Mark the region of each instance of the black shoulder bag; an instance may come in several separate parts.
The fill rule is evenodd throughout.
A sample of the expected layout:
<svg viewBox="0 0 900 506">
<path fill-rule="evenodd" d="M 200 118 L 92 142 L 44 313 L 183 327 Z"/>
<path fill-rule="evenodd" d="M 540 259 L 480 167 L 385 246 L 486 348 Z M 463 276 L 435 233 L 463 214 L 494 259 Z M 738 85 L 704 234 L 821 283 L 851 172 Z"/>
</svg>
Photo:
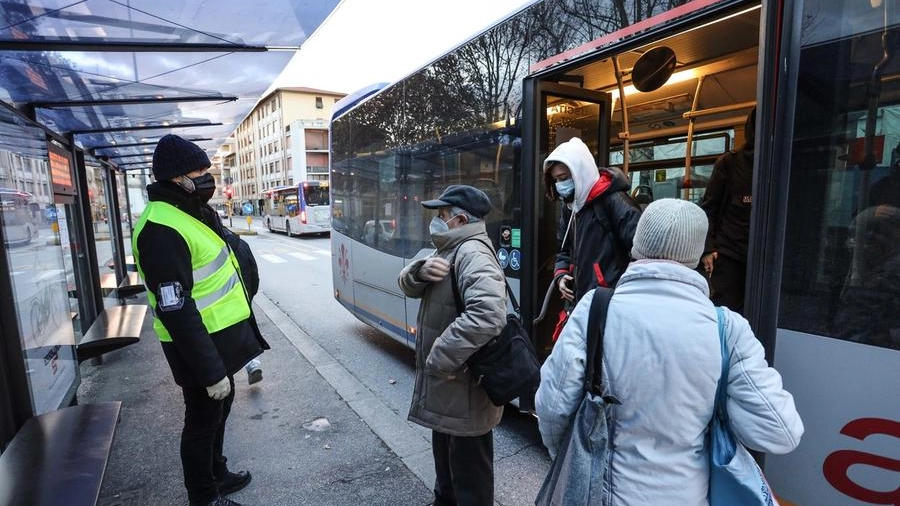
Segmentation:
<svg viewBox="0 0 900 506">
<path fill-rule="evenodd" d="M 519 317 L 520 307 L 504 276 L 506 290 L 515 312 L 507 314 L 507 322 L 500 334 L 494 337 L 470 356 L 466 363 L 474 376 L 485 390 L 493 404 L 502 406 L 523 395 L 532 393 L 540 380 L 540 365 L 531 341 L 524 328 Z M 450 273 L 453 293 L 458 313 L 464 312 L 464 304 L 461 297 L 455 270 L 456 251 L 455 251 Z M 469 239 L 488 245 L 480 239 Z M 492 253 L 494 248 L 489 247 Z"/>
</svg>

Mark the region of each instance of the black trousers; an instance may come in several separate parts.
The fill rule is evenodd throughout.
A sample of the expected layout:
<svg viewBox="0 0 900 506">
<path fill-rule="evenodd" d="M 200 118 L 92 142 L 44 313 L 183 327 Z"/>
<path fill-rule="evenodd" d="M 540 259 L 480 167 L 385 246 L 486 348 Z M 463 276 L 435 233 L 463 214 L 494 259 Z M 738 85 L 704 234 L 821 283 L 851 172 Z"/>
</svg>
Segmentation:
<svg viewBox="0 0 900 506">
<path fill-rule="evenodd" d="M 474 437 L 460 437 L 432 431 L 432 445 L 436 474 L 434 506 L 494 506 L 493 444 L 492 430 L 485 435 Z"/>
<path fill-rule="evenodd" d="M 182 387 L 185 406 L 184 425 L 181 438 L 181 457 L 185 484 L 191 504 L 205 504 L 214 500 L 219 495 L 215 482 L 217 477 L 222 478 L 227 470 L 223 453 L 224 432 L 227 419 L 230 413 L 234 397 L 234 380 L 230 375 L 231 392 L 225 399 L 217 401 L 210 398 L 205 387 Z"/>
<path fill-rule="evenodd" d="M 746 263 L 720 254 L 715 262 L 713 272 L 710 278 L 711 299 L 715 305 L 727 307 L 733 311 L 743 314 L 746 283 Z"/>
</svg>

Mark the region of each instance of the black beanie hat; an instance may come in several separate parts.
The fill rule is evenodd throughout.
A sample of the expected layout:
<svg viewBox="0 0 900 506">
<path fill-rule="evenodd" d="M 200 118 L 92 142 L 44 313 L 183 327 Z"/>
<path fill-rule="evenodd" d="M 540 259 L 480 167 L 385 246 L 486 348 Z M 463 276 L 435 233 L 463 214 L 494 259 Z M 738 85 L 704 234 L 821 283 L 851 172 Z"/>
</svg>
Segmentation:
<svg viewBox="0 0 900 506">
<path fill-rule="evenodd" d="M 153 155 L 152 166 L 153 175 L 157 181 L 168 180 L 196 170 L 210 167 L 211 163 L 205 151 L 194 143 L 172 134 L 167 134 L 159 140 Z"/>
</svg>

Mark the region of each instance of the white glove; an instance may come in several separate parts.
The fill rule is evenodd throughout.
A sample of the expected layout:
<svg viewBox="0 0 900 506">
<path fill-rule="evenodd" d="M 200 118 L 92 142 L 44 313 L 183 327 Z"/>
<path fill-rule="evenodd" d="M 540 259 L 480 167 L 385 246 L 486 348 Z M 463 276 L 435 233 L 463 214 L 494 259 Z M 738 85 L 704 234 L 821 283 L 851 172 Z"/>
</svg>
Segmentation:
<svg viewBox="0 0 900 506">
<path fill-rule="evenodd" d="M 227 376 L 222 379 L 213 385 L 206 387 L 207 392 L 209 397 L 214 400 L 221 400 L 225 398 L 229 395 L 231 391 L 231 387 L 230 382 Z"/>
</svg>

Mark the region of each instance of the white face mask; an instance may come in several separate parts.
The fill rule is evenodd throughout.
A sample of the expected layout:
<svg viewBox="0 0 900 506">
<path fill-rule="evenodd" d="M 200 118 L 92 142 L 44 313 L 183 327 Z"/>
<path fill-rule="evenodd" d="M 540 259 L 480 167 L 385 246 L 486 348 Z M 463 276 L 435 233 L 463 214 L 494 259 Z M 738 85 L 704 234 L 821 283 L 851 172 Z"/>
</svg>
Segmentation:
<svg viewBox="0 0 900 506">
<path fill-rule="evenodd" d="M 570 178 L 566 180 L 556 182 L 555 184 L 556 190 L 562 200 L 567 200 L 572 197 L 574 192 L 575 186 L 574 180 Z"/>
<path fill-rule="evenodd" d="M 447 223 L 438 216 L 435 216 L 430 223 L 429 228 L 430 234 L 434 235 L 449 231 L 450 229 Z M 446 221 L 452 220 L 453 218 L 450 219 Z"/>
</svg>

